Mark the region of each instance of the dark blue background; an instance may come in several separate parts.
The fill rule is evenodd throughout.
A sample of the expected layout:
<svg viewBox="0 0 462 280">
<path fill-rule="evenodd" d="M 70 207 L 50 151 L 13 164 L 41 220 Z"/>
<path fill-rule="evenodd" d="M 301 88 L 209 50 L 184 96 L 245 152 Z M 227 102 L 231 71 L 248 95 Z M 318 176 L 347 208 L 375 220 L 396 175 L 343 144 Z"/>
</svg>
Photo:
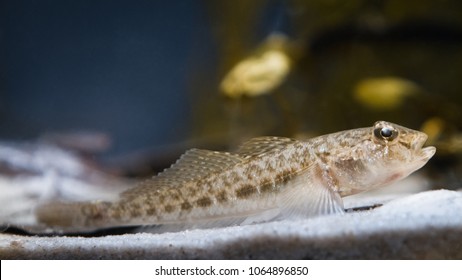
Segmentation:
<svg viewBox="0 0 462 280">
<path fill-rule="evenodd" d="M 0 139 L 31 139 L 45 132 L 58 131 L 93 130 L 107 132 L 114 140 L 113 154 L 180 141 L 189 135 L 191 118 L 190 96 L 188 92 L 188 73 L 194 70 L 197 57 L 210 53 L 210 37 L 203 9 L 198 1 L 131 1 L 97 0 L 63 1 L 59 0 L 37 1 L 0 1 Z"/>
</svg>

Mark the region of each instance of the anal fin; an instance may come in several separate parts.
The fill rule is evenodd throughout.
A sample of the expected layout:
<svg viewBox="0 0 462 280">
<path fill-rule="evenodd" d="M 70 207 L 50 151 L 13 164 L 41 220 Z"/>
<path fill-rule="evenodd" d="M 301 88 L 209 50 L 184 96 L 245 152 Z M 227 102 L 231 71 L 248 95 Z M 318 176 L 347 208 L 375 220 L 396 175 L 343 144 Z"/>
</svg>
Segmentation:
<svg viewBox="0 0 462 280">
<path fill-rule="evenodd" d="M 189 230 L 204 229 L 219 228 L 233 226 L 237 226 L 241 224 L 244 218 L 240 217 L 232 217 L 230 218 L 217 220 L 203 221 L 196 222 L 192 223 L 173 223 L 163 224 L 148 226 L 142 226 L 135 231 L 139 232 L 160 233 L 172 232 L 176 232 Z"/>
</svg>

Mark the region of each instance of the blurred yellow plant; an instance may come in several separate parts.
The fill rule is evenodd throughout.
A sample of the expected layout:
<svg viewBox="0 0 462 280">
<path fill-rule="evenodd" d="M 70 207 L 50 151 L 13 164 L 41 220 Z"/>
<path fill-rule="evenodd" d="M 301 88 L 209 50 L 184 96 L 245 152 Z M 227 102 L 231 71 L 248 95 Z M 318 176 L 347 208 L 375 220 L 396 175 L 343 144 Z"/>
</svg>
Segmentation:
<svg viewBox="0 0 462 280">
<path fill-rule="evenodd" d="M 433 145 L 439 138 L 443 132 L 445 125 L 445 124 L 444 120 L 438 117 L 433 117 L 431 118 L 426 120 L 422 125 L 420 130 L 428 135 L 427 144 L 429 145 Z"/>
<path fill-rule="evenodd" d="M 220 84 L 220 88 L 225 95 L 232 98 L 237 98 L 244 95 L 251 96 L 256 96 L 268 93 L 272 91 L 284 81 L 291 68 L 291 60 L 286 51 L 287 40 L 286 36 L 279 34 L 273 34 L 268 37 L 258 51 L 254 54 L 240 61 L 229 71 Z"/>
<path fill-rule="evenodd" d="M 419 92 L 419 86 L 408 80 L 395 77 L 383 77 L 381 78 L 371 78 L 362 80 L 355 85 L 354 92 L 354 98 L 364 106 L 374 110 L 392 110 L 401 106 L 406 98 Z"/>
</svg>

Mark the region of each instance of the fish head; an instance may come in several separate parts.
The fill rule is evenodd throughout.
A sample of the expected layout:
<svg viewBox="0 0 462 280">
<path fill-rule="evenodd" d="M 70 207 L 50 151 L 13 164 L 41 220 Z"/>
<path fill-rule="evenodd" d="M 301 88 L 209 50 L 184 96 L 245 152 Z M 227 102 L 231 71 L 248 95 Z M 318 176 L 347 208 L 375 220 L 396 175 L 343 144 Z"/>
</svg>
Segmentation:
<svg viewBox="0 0 462 280">
<path fill-rule="evenodd" d="M 344 149 L 343 156 L 338 158 L 334 165 L 340 178 L 340 191 L 341 195 L 348 195 L 387 185 L 402 179 L 424 166 L 428 161 L 436 152 L 436 148 L 431 146 L 423 147 L 428 137 L 425 133 L 395 124 L 383 121 L 378 121 L 371 127 L 351 131 L 352 138 L 357 140 L 350 140 L 351 145 L 348 148 Z"/>
</svg>

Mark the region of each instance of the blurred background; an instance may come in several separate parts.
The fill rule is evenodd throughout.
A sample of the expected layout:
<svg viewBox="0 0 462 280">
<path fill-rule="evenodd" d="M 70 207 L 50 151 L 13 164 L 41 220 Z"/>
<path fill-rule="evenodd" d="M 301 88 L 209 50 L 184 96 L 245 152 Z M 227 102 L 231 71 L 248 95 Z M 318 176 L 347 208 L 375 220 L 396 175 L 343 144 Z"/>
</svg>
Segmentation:
<svg viewBox="0 0 462 280">
<path fill-rule="evenodd" d="M 158 1 L 96 0 L 64 1 L 59 0 L 27 1 L 0 0 L 0 140 L 10 142 L 47 142 L 75 151 L 108 171 L 125 176 L 149 176 L 168 166 L 186 149 L 196 147 L 218 150 L 235 148 L 240 142 L 253 136 L 272 135 L 304 138 L 340 130 L 372 125 L 377 120 L 386 120 L 427 132 L 430 144 L 437 146 L 437 154 L 428 167 L 438 187 L 461 188 L 462 122 L 462 2 L 455 0 L 437 1 L 295 0 Z"/>
</svg>

